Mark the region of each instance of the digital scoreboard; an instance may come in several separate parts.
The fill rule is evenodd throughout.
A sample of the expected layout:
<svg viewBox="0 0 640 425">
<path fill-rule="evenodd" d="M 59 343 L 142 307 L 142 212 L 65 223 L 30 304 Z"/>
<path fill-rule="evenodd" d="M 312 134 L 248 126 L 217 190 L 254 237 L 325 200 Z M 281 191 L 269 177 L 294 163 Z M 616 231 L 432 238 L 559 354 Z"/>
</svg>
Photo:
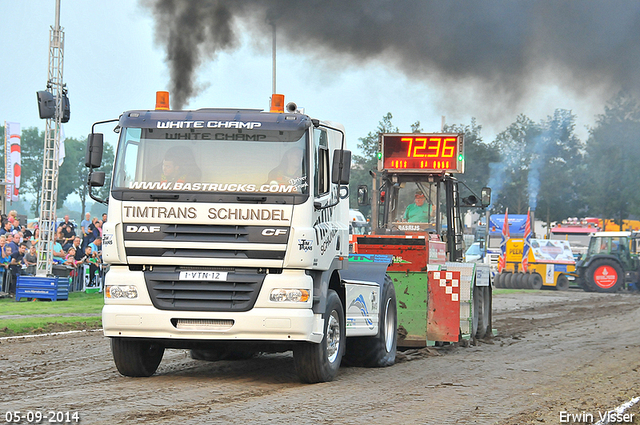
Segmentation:
<svg viewBox="0 0 640 425">
<path fill-rule="evenodd" d="M 380 135 L 380 157 L 378 163 L 378 169 L 396 172 L 431 172 L 438 173 L 445 172 L 464 173 L 464 162 L 463 135 L 455 133 L 451 134 L 445 133 L 420 134 L 414 133 L 404 134 L 389 133 Z"/>
</svg>

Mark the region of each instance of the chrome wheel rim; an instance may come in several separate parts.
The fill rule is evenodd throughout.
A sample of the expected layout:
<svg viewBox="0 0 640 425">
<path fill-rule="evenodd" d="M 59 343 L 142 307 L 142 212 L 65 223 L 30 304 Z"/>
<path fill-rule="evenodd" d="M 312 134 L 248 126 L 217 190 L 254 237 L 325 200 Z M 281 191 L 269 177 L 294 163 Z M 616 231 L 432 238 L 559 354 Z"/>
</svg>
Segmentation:
<svg viewBox="0 0 640 425">
<path fill-rule="evenodd" d="M 338 356 L 340 349 L 340 332 L 341 334 L 340 323 L 338 318 L 338 314 L 334 309 L 328 317 L 328 323 L 326 329 L 326 346 L 327 358 L 330 363 L 335 362 Z"/>
<path fill-rule="evenodd" d="M 391 309 L 391 299 L 388 299 L 385 308 L 385 347 L 387 352 L 390 352 L 392 349 L 394 340 L 395 326 L 393 318 L 391 314 L 389 314 Z"/>
</svg>

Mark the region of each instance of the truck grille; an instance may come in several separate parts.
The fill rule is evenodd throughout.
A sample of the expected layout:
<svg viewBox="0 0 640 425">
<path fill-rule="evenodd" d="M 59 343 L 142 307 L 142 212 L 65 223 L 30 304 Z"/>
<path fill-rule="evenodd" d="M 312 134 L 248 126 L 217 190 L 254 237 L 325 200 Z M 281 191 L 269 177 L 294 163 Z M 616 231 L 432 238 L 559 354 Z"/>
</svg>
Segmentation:
<svg viewBox="0 0 640 425">
<path fill-rule="evenodd" d="M 258 260 L 277 260 L 282 261 L 285 257 L 289 231 L 289 227 L 239 226 L 175 224 L 157 224 L 123 223 L 126 255 L 130 257 L 161 257 L 167 259 L 194 258 L 211 259 Z M 247 249 L 247 244 L 259 245 L 261 249 Z M 209 248 L 212 244 L 217 244 L 216 249 Z"/>
<path fill-rule="evenodd" d="M 153 304 L 157 309 L 164 310 L 227 312 L 243 312 L 252 309 L 265 278 L 266 274 L 253 269 L 239 269 L 228 272 L 226 281 L 185 280 L 179 280 L 179 272 L 191 270 L 175 267 L 166 267 L 156 266 L 151 270 L 145 270 L 144 274 L 147 287 Z"/>
</svg>

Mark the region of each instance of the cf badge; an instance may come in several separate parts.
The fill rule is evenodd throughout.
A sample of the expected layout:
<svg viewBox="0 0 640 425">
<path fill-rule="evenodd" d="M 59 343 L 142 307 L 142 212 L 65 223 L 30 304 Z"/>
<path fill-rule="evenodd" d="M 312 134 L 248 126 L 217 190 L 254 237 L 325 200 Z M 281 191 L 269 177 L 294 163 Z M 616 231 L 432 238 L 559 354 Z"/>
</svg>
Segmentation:
<svg viewBox="0 0 640 425">
<path fill-rule="evenodd" d="M 277 236 L 284 235 L 288 232 L 287 231 L 286 229 L 273 229 L 267 228 L 262 231 L 262 235 L 265 236 Z"/>
</svg>

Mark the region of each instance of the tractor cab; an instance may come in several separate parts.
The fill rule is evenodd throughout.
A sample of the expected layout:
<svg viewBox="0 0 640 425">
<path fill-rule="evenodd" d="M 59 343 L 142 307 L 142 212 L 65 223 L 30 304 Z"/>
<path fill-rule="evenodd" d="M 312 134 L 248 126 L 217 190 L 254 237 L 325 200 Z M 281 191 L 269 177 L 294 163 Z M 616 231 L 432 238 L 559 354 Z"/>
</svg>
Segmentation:
<svg viewBox="0 0 640 425">
<path fill-rule="evenodd" d="M 638 249 L 640 249 L 640 234 L 633 235 L 629 232 L 598 232 L 593 234 L 588 247 L 585 262 L 589 262 L 593 258 L 597 256 L 610 256 L 618 260 L 622 265 L 624 270 L 634 270 L 638 268 Z"/>
</svg>

